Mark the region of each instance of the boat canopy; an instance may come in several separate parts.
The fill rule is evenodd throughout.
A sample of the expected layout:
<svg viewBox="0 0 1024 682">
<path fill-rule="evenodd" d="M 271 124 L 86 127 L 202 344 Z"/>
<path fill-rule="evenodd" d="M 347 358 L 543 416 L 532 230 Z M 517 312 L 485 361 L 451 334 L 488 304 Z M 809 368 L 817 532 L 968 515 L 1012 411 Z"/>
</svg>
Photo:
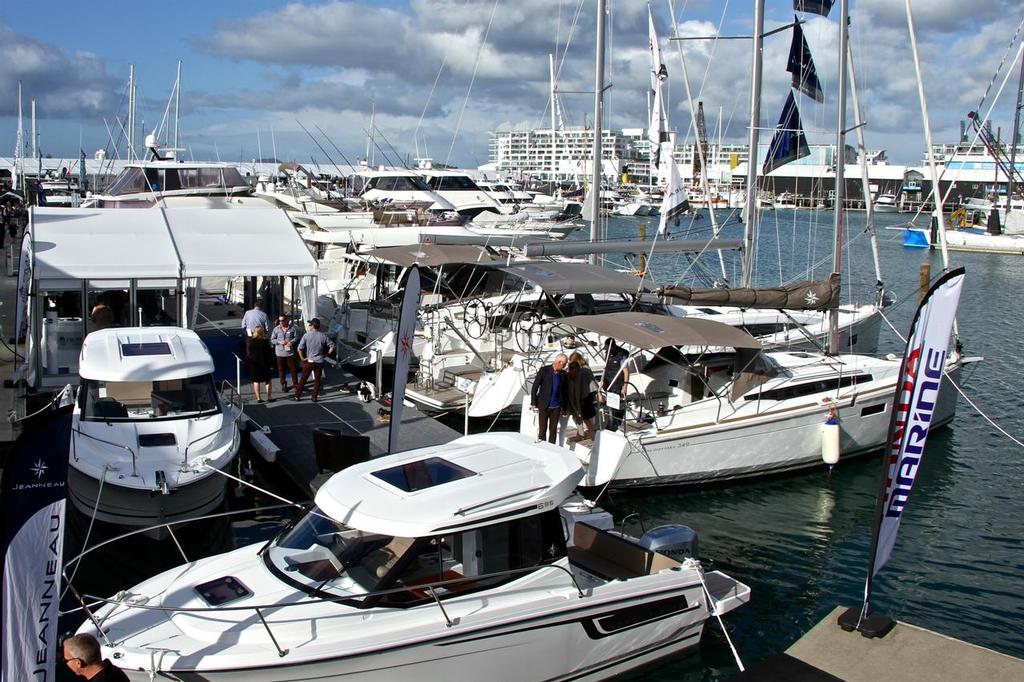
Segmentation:
<svg viewBox="0 0 1024 682">
<path fill-rule="evenodd" d="M 112 328 L 96 331 L 87 336 L 82 346 L 79 365 L 79 376 L 90 380 L 126 382 L 131 381 L 156 381 L 187 378 L 214 373 L 214 364 L 209 351 L 194 331 L 176 327 L 141 327 L 137 328 Z"/>
<path fill-rule="evenodd" d="M 576 294 L 636 294 L 647 289 L 640 287 L 640 280 L 630 274 L 586 263 L 535 261 L 524 261 L 508 264 L 489 266 L 519 277 L 539 286 L 542 290 L 551 295 Z"/>
<path fill-rule="evenodd" d="M 572 452 L 546 443 L 534 443 L 533 439 L 518 433 L 490 433 L 465 436 L 446 444 L 378 458 L 348 468 L 334 475 L 317 492 L 315 502 L 321 511 L 335 520 L 360 531 L 400 537 L 421 537 L 462 530 L 534 514 L 562 503 L 583 477 L 582 465 Z"/>
<path fill-rule="evenodd" d="M 683 318 L 639 312 L 621 312 L 590 316 L 573 316 L 557 320 L 558 324 L 597 333 L 642 349 L 654 349 L 669 346 L 701 346 L 759 350 L 762 346 L 757 339 L 744 331 L 717 321 L 690 317 Z"/>
<path fill-rule="evenodd" d="M 495 257 L 485 249 L 475 246 L 420 244 L 416 245 L 376 248 L 364 255 L 404 267 L 410 267 L 416 265 L 427 267 L 435 267 L 455 263 L 466 263 L 489 262 L 494 261 Z"/>
<path fill-rule="evenodd" d="M 699 305 L 714 305 L 747 308 L 800 310 L 829 310 L 839 305 L 840 277 L 839 273 L 832 273 L 827 279 L 814 281 L 804 281 L 785 286 L 762 288 L 694 288 L 679 286 L 660 287 L 657 292 L 660 296 L 671 297 L 687 303 Z"/>
</svg>

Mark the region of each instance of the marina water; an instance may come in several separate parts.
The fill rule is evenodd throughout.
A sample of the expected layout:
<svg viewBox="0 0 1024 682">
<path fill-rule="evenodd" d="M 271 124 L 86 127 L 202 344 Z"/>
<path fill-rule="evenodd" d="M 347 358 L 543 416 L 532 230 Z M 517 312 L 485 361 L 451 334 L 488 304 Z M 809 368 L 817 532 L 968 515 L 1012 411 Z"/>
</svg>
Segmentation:
<svg viewBox="0 0 1024 682">
<path fill-rule="evenodd" d="M 879 454 L 841 462 L 829 478 L 825 469 L 733 485 L 620 494 L 602 500 L 633 533 L 664 523 L 685 523 L 699 531 L 701 559 L 753 587 L 752 602 L 728 615 L 725 624 L 742 659 L 749 666 L 785 649 L 837 605 L 858 605 L 862 598 L 874 507 L 882 470 Z M 1015 656 L 1024 657 L 1024 633 L 1019 624 L 1024 608 L 1024 501 L 1020 493 L 1024 480 L 1023 452 L 961 398 L 953 425 L 932 434 L 892 559 L 875 581 L 873 606 L 893 617 Z M 966 355 L 986 358 L 964 376 L 965 392 L 980 410 L 1015 437 L 1024 435 L 1022 338 L 1018 322 L 1024 312 L 1024 258 L 979 254 L 951 254 L 952 262 L 967 267 L 958 323 Z M 832 270 L 832 212 L 776 210 L 762 216 L 755 282 L 764 285 L 823 276 Z M 901 232 L 880 227 L 879 238 L 884 283 L 897 299 L 885 316 L 905 334 L 917 303 L 919 267 L 929 261 L 934 275 L 942 270 L 938 251 L 904 249 Z M 174 547 L 141 541 L 82 568 L 79 576 L 93 594 L 111 594 L 182 560 Z M 736 672 L 736 666 L 718 624 L 711 621 L 699 650 L 626 679 L 715 680 Z M 850 247 L 844 257 L 844 302 L 868 302 L 874 294 L 874 275 L 863 213 L 849 213 L 846 228 Z M 292 514 L 268 508 L 257 517 L 233 523 L 228 530 L 203 532 L 186 551 L 200 555 L 269 538 Z M 717 254 L 702 254 L 696 267 L 683 255 L 654 256 L 650 267 L 659 284 L 698 283 L 699 272 L 721 273 Z M 658 217 L 610 219 L 609 238 L 637 238 L 645 222 L 648 238 L 656 232 Z M 706 217 L 671 228 L 675 239 L 708 238 L 712 229 Z M 883 323 L 879 352 L 902 353 L 902 341 Z M 294 497 L 268 465 L 262 465 L 259 482 Z M 724 238 L 738 238 L 743 230 L 733 214 L 722 213 Z M 900 225 L 909 218 L 904 213 L 878 216 L 880 224 Z M 732 283 L 739 282 L 738 258 L 728 253 L 727 266 Z M 78 519 L 77 534 L 84 534 L 89 519 Z M 248 495 L 232 502 L 240 507 L 251 502 Z"/>
</svg>

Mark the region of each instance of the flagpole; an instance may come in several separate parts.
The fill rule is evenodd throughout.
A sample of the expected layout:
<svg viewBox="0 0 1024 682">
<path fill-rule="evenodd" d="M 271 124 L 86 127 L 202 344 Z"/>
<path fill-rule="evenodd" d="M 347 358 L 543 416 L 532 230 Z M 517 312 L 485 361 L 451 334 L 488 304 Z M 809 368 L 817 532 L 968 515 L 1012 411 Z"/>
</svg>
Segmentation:
<svg viewBox="0 0 1024 682">
<path fill-rule="evenodd" d="M 745 244 L 743 261 L 742 286 L 751 287 L 757 236 L 758 220 L 757 172 L 762 70 L 762 59 L 764 24 L 764 0 L 754 0 L 754 27 L 752 57 L 752 75 L 751 98 L 748 141 L 748 157 L 745 228 L 744 233 Z"/>
</svg>

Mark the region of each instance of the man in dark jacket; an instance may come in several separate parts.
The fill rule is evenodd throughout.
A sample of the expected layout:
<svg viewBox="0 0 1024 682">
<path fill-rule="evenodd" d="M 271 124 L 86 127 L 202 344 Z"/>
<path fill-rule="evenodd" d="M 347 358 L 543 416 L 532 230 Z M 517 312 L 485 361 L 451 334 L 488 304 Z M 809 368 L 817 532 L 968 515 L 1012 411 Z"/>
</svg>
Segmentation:
<svg viewBox="0 0 1024 682">
<path fill-rule="evenodd" d="M 538 440 L 546 439 L 551 443 L 556 443 L 557 431 L 562 411 L 568 407 L 567 396 L 567 384 L 564 370 L 567 364 L 567 357 L 563 354 L 558 354 L 550 365 L 543 366 L 536 374 L 531 391 L 531 408 L 538 412 Z"/>
</svg>

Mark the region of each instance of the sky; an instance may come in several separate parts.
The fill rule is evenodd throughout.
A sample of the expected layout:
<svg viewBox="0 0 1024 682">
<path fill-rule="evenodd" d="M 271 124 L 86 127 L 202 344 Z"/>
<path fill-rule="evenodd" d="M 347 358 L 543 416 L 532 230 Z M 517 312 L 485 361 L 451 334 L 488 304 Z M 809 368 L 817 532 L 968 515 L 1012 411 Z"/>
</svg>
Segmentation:
<svg viewBox="0 0 1024 682">
<path fill-rule="evenodd" d="M 129 64 L 135 64 L 139 119 L 151 133 L 160 126 L 174 83 L 177 59 L 182 61 L 180 134 L 187 158 L 246 162 L 259 156 L 328 166 L 365 156 L 371 109 L 375 110 L 375 163 L 423 156 L 470 168 L 488 161 L 488 130 L 549 127 L 549 54 L 555 53 L 564 125 L 584 125 L 592 116 L 597 0 L 429 0 L 285 2 L 267 0 L 142 3 L 101 0 L 97 3 L 0 3 L 0 156 L 14 155 L 18 84 L 23 83 L 26 136 L 30 100 L 35 98 L 41 153 L 64 158 L 105 148 L 125 117 Z M 965 114 L 977 108 L 998 69 L 982 112 L 995 102 L 992 124 L 1010 138 L 1017 85 L 1016 41 L 1007 51 L 1024 18 L 1021 0 L 973 0 L 966 12 L 963 0 L 912 0 L 934 142 L 956 142 Z M 925 150 L 924 135 L 904 4 L 898 0 L 851 0 L 851 38 L 869 149 L 886 149 L 894 162 L 917 163 Z M 684 60 L 694 99 L 704 102 L 709 137 L 729 142 L 746 141 L 750 95 L 750 40 L 674 41 L 668 0 L 650 4 L 668 72 L 669 121 L 681 140 L 693 140 L 682 66 Z M 607 128 L 646 127 L 649 76 L 647 4 L 639 0 L 609 0 Z M 797 99 L 810 143 L 835 143 L 838 4 L 827 18 L 804 14 L 804 29 L 826 94 L 823 105 L 803 97 Z M 749 35 L 752 30 L 752 1 L 676 0 L 676 36 Z M 761 127 L 774 127 L 790 89 L 785 66 L 790 40 L 788 31 L 765 38 Z M 766 0 L 765 23 L 768 30 L 793 21 L 792 0 Z M 1001 95 L 994 96 L 1012 66 Z"/>
</svg>

